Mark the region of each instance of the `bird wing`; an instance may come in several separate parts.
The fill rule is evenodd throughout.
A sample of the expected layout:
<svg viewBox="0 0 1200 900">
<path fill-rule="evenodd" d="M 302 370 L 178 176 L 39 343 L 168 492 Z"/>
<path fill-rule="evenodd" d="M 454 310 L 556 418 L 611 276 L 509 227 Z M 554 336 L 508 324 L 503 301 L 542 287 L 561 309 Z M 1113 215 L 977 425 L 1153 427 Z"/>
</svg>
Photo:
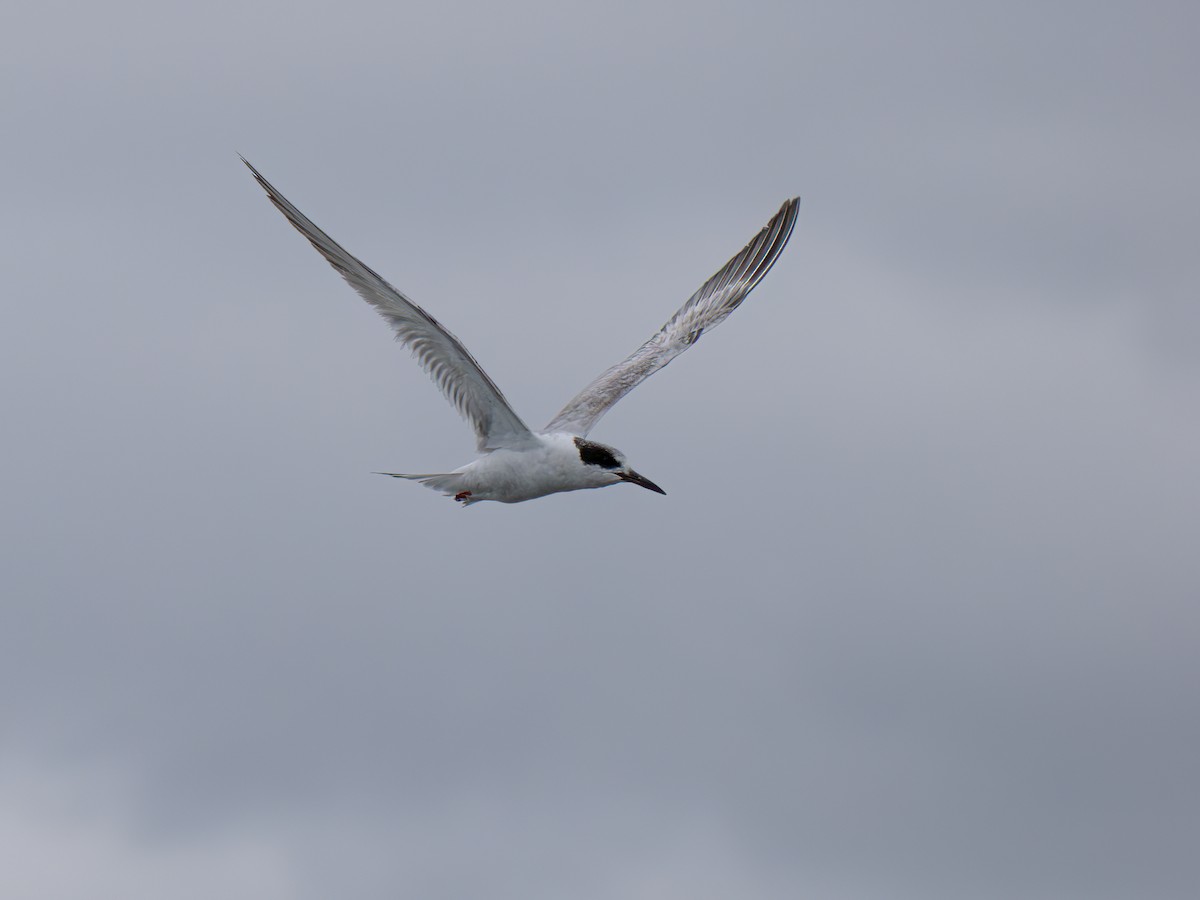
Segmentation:
<svg viewBox="0 0 1200 900">
<path fill-rule="evenodd" d="M 631 390 L 696 342 L 703 333 L 719 324 L 739 305 L 772 267 L 787 243 L 795 224 L 800 200 L 795 198 L 785 201 L 777 213 L 748 245 L 699 288 L 654 336 L 626 358 L 599 375 L 560 411 L 546 426 L 545 432 L 565 432 L 585 437 L 604 414 Z"/>
<path fill-rule="evenodd" d="M 511 408 L 502 393 L 458 339 L 434 318 L 390 285 L 374 271 L 348 252 L 304 215 L 269 183 L 248 161 L 242 158 L 273 204 L 331 265 L 394 329 L 397 341 L 409 348 L 418 362 L 446 397 L 475 430 L 479 451 L 521 446 L 533 440 L 532 433 Z"/>
</svg>

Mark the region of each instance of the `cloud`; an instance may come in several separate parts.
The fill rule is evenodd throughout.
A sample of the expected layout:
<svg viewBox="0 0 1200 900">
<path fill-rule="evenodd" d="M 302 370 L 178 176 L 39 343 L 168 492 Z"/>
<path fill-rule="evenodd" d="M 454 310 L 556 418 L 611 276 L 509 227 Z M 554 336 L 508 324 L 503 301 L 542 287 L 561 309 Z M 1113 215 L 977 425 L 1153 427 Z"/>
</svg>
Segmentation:
<svg viewBox="0 0 1200 900">
<path fill-rule="evenodd" d="M 139 828 L 125 793 L 100 772 L 7 757 L 0 769 L 4 809 L 0 816 L 0 831 L 6 850 L 6 861 L 0 876 L 0 892 L 10 896 L 33 896 L 53 900 L 82 897 L 132 899 L 164 896 L 187 898 L 229 897 L 280 898 L 296 896 L 281 848 L 244 829 L 231 829 L 219 834 L 181 840 L 162 837 Z"/>
</svg>

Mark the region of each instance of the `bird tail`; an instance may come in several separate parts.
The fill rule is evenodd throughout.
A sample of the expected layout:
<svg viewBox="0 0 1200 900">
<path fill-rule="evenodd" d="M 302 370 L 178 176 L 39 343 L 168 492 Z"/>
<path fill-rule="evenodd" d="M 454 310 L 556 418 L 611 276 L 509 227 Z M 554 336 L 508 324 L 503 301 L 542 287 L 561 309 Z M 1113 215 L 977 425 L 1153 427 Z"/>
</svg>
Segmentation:
<svg viewBox="0 0 1200 900">
<path fill-rule="evenodd" d="M 441 473 L 413 474 L 376 472 L 375 474 L 385 475 L 391 477 L 417 481 L 431 489 L 437 490 L 448 496 L 456 496 L 463 490 L 462 481 L 462 473 Z"/>
</svg>

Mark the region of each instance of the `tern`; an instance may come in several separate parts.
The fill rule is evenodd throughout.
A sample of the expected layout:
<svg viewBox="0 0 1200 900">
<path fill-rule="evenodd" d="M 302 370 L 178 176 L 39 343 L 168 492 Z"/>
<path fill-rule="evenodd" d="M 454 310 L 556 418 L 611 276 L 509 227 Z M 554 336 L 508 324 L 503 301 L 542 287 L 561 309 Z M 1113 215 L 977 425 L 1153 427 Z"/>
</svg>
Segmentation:
<svg viewBox="0 0 1200 900">
<path fill-rule="evenodd" d="M 622 451 L 586 438 L 604 414 L 637 385 L 664 366 L 731 314 L 769 271 L 785 247 L 796 222 L 800 198 L 787 199 L 762 230 L 684 303 L 657 333 L 626 358 L 602 373 L 573 398 L 541 431 L 533 431 L 518 417 L 499 389 L 459 340 L 433 317 L 336 242 L 295 207 L 243 157 L 242 159 L 273 204 L 363 299 L 391 325 L 397 341 L 410 349 L 414 357 L 476 434 L 479 458 L 450 472 L 425 474 L 377 473 L 417 481 L 466 505 L 487 500 L 513 504 L 555 493 L 630 483 L 664 495 L 663 489 L 631 468 Z"/>
</svg>

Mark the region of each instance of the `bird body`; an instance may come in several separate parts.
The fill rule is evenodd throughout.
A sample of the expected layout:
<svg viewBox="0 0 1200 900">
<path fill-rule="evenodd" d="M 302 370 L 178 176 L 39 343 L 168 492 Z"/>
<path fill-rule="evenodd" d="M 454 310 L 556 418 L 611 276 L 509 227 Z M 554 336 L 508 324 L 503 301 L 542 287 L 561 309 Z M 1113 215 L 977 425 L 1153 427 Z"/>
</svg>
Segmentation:
<svg viewBox="0 0 1200 900">
<path fill-rule="evenodd" d="M 666 493 L 626 466 L 618 451 L 592 442 L 584 443 L 608 452 L 616 463 L 612 468 L 583 461 L 583 457 L 592 455 L 581 451 L 578 436 L 560 432 L 534 435 L 534 440 L 520 449 L 498 448 L 449 473 L 424 475 L 384 474 L 418 481 L 457 499 L 465 505 L 485 500 L 516 503 L 560 492 L 603 487 L 625 481 L 638 484 L 661 493 Z"/>
<path fill-rule="evenodd" d="M 799 198 L 788 199 L 758 235 L 700 288 L 653 337 L 620 362 L 606 370 L 570 401 L 542 431 L 534 432 L 517 416 L 498 388 L 461 343 L 433 317 L 339 245 L 278 192 L 249 162 L 242 158 L 273 204 L 334 268 L 388 323 L 445 395 L 475 431 L 479 458 L 451 472 L 427 474 L 379 473 L 416 481 L 453 497 L 465 506 L 485 500 L 515 503 L 559 492 L 602 487 L 626 481 L 665 495 L 665 491 L 630 468 L 622 452 L 586 438 L 591 429 L 613 405 L 648 376 L 664 366 L 728 316 L 768 272 L 787 243 L 796 221 Z"/>
</svg>

